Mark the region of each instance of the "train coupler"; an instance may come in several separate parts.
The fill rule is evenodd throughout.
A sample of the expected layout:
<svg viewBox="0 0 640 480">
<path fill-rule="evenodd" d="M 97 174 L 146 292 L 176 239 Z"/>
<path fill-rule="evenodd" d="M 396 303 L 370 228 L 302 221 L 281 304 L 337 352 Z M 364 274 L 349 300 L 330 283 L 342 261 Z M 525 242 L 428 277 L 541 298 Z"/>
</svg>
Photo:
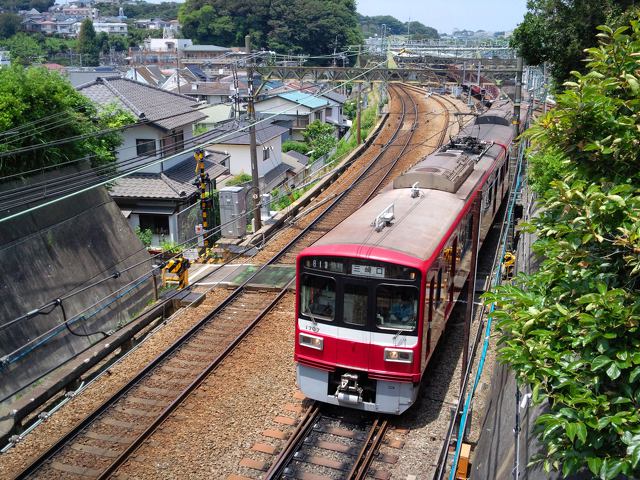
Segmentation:
<svg viewBox="0 0 640 480">
<path fill-rule="evenodd" d="M 354 373 L 346 373 L 341 376 L 341 380 L 334 396 L 340 401 L 351 403 L 363 403 L 362 395 L 364 390 L 358 383 L 358 374 Z"/>
</svg>

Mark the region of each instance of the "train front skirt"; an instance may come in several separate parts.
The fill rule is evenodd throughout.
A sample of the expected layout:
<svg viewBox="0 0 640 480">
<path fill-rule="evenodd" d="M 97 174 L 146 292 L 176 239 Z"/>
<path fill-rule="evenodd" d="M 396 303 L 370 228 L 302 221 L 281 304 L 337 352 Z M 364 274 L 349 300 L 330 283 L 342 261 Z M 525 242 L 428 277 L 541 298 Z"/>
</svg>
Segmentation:
<svg viewBox="0 0 640 480">
<path fill-rule="evenodd" d="M 297 363 L 297 384 L 301 391 L 309 398 L 323 402 L 346 407 L 381 413 L 400 414 L 407 410 L 415 401 L 419 390 L 419 384 L 378 380 L 372 380 L 375 384 L 375 401 L 369 401 L 356 393 L 347 389 L 334 389 L 331 385 L 330 372 Z"/>
</svg>

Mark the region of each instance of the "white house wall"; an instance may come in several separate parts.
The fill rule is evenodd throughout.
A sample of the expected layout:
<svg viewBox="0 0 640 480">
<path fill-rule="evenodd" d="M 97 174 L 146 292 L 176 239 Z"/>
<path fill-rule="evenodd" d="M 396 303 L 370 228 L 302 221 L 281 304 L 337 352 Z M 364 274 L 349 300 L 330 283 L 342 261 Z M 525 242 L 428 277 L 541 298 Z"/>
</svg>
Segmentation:
<svg viewBox="0 0 640 480">
<path fill-rule="evenodd" d="M 300 116 L 305 116 L 310 114 L 311 110 L 307 107 L 295 103 L 279 97 L 274 97 L 255 103 L 255 108 L 256 112 L 271 114 L 281 114 L 293 116 L 299 115 Z"/>
<path fill-rule="evenodd" d="M 282 163 L 282 150 L 281 137 L 276 137 L 262 145 L 258 145 L 256 149 L 258 164 L 258 171 L 259 177 L 263 177 L 268 172 Z M 230 174 L 237 175 L 243 172 L 251 175 L 251 168 L 250 147 L 246 145 L 217 144 L 215 148 L 229 153 L 230 157 Z M 269 159 L 263 161 L 263 147 L 271 150 Z"/>
<path fill-rule="evenodd" d="M 155 139 L 156 152 L 160 153 L 161 145 L 161 139 L 169 134 L 167 131 L 147 125 L 140 125 L 126 130 L 123 132 L 123 142 L 118 151 L 118 169 L 139 165 L 134 163 L 123 165 L 121 164 L 137 156 L 136 139 Z M 147 167 L 139 173 L 159 173 L 176 165 L 193 153 L 186 153 L 160 163 Z M 193 130 L 192 123 L 184 126 L 183 131 L 184 142 L 187 146 L 193 137 Z M 157 160 L 161 157 L 157 155 L 154 157 L 148 157 L 139 163 Z"/>
</svg>

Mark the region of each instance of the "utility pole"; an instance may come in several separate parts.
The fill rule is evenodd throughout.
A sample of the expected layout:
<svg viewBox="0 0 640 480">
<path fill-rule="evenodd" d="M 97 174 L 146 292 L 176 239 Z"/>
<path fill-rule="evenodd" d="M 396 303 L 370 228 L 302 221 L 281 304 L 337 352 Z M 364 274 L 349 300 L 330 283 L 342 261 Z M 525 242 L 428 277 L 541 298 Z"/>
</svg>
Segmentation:
<svg viewBox="0 0 640 480">
<path fill-rule="evenodd" d="M 176 70 L 178 90 L 178 94 L 181 94 L 180 83 L 180 66 L 179 49 L 177 44 L 176 47 L 176 63 L 177 67 Z"/>
<path fill-rule="evenodd" d="M 358 83 L 356 113 L 356 127 L 357 145 L 360 145 L 361 141 L 361 92 L 362 84 L 360 80 Z M 357 66 L 360 67 L 360 59 L 361 47 L 359 44 L 358 49 Z"/>
<path fill-rule="evenodd" d="M 248 57 L 251 53 L 251 44 L 250 35 L 245 35 L 245 48 L 247 56 L 247 72 L 248 94 L 247 115 L 249 123 L 250 146 L 251 160 L 251 164 L 253 199 L 254 227 L 253 232 L 255 233 L 262 228 L 260 213 L 260 201 L 259 180 L 258 167 L 255 122 L 254 95 L 253 82 L 253 66 Z"/>
<path fill-rule="evenodd" d="M 523 65 L 523 58 L 518 56 L 517 61 L 517 68 L 515 89 L 514 108 L 514 112 L 512 120 L 512 124 L 514 127 L 514 132 L 517 137 L 520 133 L 520 115 L 521 103 L 522 87 Z"/>
</svg>

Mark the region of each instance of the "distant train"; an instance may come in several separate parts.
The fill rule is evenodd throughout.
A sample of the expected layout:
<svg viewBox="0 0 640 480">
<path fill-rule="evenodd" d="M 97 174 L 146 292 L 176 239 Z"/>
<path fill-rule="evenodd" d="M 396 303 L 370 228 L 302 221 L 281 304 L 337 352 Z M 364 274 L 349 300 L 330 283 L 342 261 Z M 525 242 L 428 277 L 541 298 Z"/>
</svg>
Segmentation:
<svg viewBox="0 0 640 480">
<path fill-rule="evenodd" d="M 456 139 L 421 161 L 314 244 L 297 256 L 297 284 L 295 356 L 298 386 L 307 397 L 324 402 L 370 411 L 401 414 L 415 402 L 422 377 L 456 301 L 470 272 L 473 230 L 473 202 L 482 191 L 478 239 L 482 242 L 508 189 L 509 149 L 514 137 L 511 121 L 512 104 L 501 100 L 464 129 Z"/>
</svg>

